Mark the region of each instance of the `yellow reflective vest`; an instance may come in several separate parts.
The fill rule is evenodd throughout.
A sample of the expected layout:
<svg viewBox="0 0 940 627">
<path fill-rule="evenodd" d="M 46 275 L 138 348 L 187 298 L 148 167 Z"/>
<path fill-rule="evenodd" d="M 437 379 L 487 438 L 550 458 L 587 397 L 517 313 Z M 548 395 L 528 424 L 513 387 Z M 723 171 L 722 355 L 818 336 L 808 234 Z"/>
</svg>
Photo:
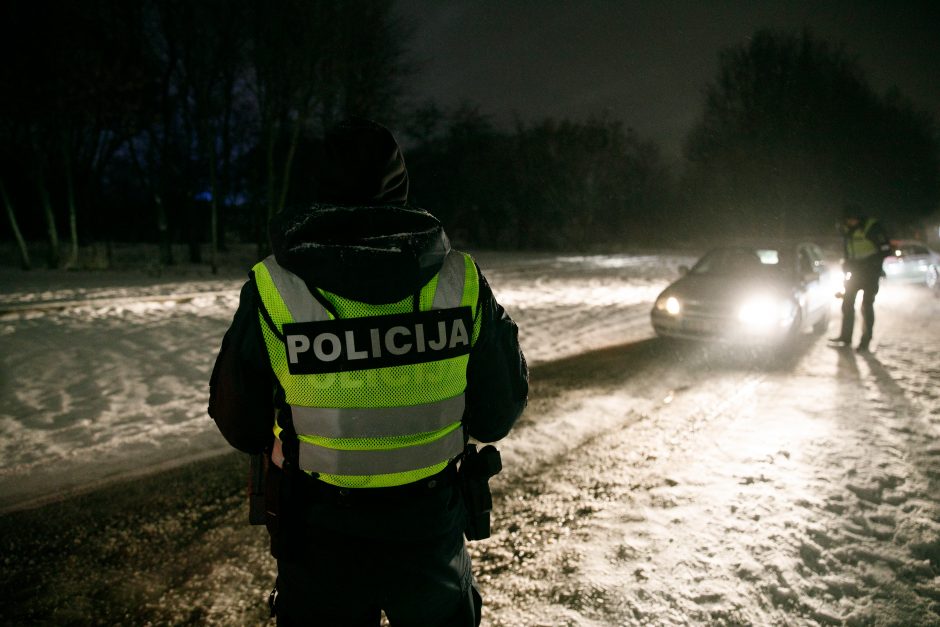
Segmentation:
<svg viewBox="0 0 940 627">
<path fill-rule="evenodd" d="M 868 237 L 868 233 L 872 227 L 877 221 L 873 218 L 868 218 L 863 227 L 854 229 L 846 241 L 846 247 L 847 259 L 852 260 L 857 260 L 869 257 L 879 252 L 879 248 Z"/>
<path fill-rule="evenodd" d="M 275 438 L 297 437 L 300 468 L 325 482 L 345 488 L 384 487 L 407 484 L 438 473 L 464 450 L 462 422 L 468 355 L 479 334 L 480 319 L 477 310 L 479 278 L 471 256 L 452 250 L 446 255 L 441 269 L 419 292 L 396 303 L 375 305 L 354 301 L 318 288 L 316 297 L 300 277 L 281 267 L 271 255 L 252 268 L 261 301 L 259 319 L 271 366 L 285 394 L 286 407 L 278 409 L 274 426 Z"/>
</svg>

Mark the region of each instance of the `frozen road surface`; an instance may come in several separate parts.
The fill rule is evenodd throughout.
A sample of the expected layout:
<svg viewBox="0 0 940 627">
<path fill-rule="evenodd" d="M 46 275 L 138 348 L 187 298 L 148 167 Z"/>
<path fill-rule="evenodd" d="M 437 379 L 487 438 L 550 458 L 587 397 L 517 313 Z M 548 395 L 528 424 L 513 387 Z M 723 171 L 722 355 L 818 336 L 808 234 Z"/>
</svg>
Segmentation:
<svg viewBox="0 0 940 627">
<path fill-rule="evenodd" d="M 871 355 L 829 348 L 822 339 L 808 336 L 785 358 L 771 363 L 703 346 L 670 346 L 653 339 L 563 360 L 538 369 L 536 392 L 526 418 L 503 448 L 507 473 L 499 478 L 495 539 L 472 546 L 489 602 L 488 618 L 495 626 L 727 625 L 940 625 L 940 300 L 916 288 L 885 287 L 878 307 L 880 344 Z"/>
<path fill-rule="evenodd" d="M 652 337 L 647 314 L 653 299 L 687 257 L 659 254 L 576 257 L 480 254 L 479 259 L 499 299 L 516 319 L 533 369 L 530 407 L 511 435 L 501 443 L 505 471 L 494 480 L 493 538 L 470 545 L 485 604 L 484 624 L 499 627 L 651 625 L 940 625 L 940 299 L 922 288 L 885 285 L 878 298 L 875 352 L 867 354 L 829 348 L 822 337 L 806 336 L 773 360 L 708 346 L 665 343 Z M 238 280 L 89 288 L 50 285 L 41 299 L 8 287 L 0 296 L 10 312 L 1 318 L 0 505 L 9 510 L 94 484 L 226 450 L 204 410 L 211 360 L 237 301 Z M 167 590 L 149 609 L 166 623 L 182 622 L 195 611 L 209 624 L 254 624 L 264 618 L 263 590 L 252 603 L 245 595 L 274 577 L 257 529 L 245 529 L 240 511 L 224 534 L 239 535 L 204 574 Z M 26 306 L 69 301 L 69 306 Z"/>
</svg>

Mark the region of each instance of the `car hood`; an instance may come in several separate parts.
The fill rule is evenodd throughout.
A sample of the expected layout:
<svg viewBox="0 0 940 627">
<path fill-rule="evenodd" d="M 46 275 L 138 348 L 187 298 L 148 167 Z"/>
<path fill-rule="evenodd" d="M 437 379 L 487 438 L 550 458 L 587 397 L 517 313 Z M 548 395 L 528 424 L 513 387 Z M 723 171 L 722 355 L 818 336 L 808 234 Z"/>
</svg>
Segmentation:
<svg viewBox="0 0 940 627">
<path fill-rule="evenodd" d="M 792 294 L 794 287 L 786 278 L 777 274 L 770 273 L 760 276 L 700 275 L 689 274 L 667 287 L 663 294 L 675 296 L 682 299 L 700 302 L 726 303 L 734 303 L 746 298 L 765 294 L 777 297 L 788 297 Z"/>
</svg>

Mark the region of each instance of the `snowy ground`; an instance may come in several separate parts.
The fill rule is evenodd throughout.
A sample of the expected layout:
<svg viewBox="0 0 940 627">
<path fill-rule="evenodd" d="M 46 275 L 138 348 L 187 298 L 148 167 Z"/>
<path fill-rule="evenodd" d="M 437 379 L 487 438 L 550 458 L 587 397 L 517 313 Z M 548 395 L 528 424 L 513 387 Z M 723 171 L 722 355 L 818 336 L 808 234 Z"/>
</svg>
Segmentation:
<svg viewBox="0 0 940 627">
<path fill-rule="evenodd" d="M 238 291 L 246 275 L 229 272 L 229 278 L 188 277 L 177 281 L 134 273 L 23 273 L 4 271 L 0 301 L 0 511 L 36 503 L 112 479 L 212 455 L 228 448 L 205 413 L 212 362 L 238 301 Z M 646 313 L 650 302 L 687 258 L 659 255 L 584 257 L 483 254 L 479 258 L 502 303 L 518 318 L 531 364 L 650 334 Z"/>
<path fill-rule="evenodd" d="M 501 627 L 718 624 L 851 625 L 940 625 L 940 299 L 918 287 L 886 285 L 879 297 L 875 353 L 864 355 L 830 349 L 817 337 L 803 337 L 788 358 L 769 362 L 710 347 L 669 344 L 653 339 L 647 316 L 652 299 L 690 257 L 660 253 L 644 255 L 571 256 L 479 254 L 479 260 L 499 299 L 519 323 L 524 347 L 534 367 L 530 409 L 502 445 L 505 471 L 495 481 L 494 538 L 470 545 L 486 604 L 485 624 Z M 32 277 L 27 285 L 6 274 L 0 290 L 0 399 L 0 506 L 10 511 L 60 493 L 227 450 L 205 413 L 208 377 L 215 351 L 236 304 L 240 278 L 157 281 L 131 275 L 88 283 L 81 275 Z M 148 602 L 161 623 L 182 623 L 196 615 L 215 624 L 247 624 L 263 618 L 263 592 L 245 597 L 273 576 L 261 536 L 241 529 L 244 513 L 237 512 L 216 535 L 242 537 L 198 578 L 181 581 Z"/>
<path fill-rule="evenodd" d="M 500 478 L 499 533 L 493 543 L 478 545 L 477 559 L 487 591 L 492 626 L 696 624 L 747 625 L 940 625 L 940 300 L 916 288 L 890 286 L 880 295 L 880 346 L 869 356 L 829 348 L 818 338 L 805 337 L 790 360 L 766 365 L 727 351 L 691 346 L 671 348 L 653 341 L 551 365 L 542 382 L 564 388 L 555 399 L 536 400 L 525 422 L 503 448 L 505 464 L 516 473 Z"/>
</svg>

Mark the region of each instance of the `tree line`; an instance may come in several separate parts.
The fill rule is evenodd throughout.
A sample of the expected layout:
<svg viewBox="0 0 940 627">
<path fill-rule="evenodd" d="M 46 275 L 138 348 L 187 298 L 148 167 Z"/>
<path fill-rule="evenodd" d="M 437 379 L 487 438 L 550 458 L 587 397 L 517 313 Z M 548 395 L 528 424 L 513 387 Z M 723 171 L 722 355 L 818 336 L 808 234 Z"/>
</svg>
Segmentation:
<svg viewBox="0 0 940 627">
<path fill-rule="evenodd" d="M 294 193 L 298 153 L 311 134 L 347 114 L 394 119 L 408 67 L 403 57 L 408 33 L 393 15 L 390 0 L 285 0 L 274 3 L 257 0 L 152 0 L 130 3 L 119 0 L 92 0 L 80 3 L 11 1 L 3 10 L 0 43 L 9 62 L 0 67 L 2 156 L 0 191 L 24 265 L 30 265 L 24 234 L 45 230 L 49 265 L 76 265 L 80 241 L 158 241 L 162 264 L 173 263 L 172 242 L 187 242 L 194 260 L 201 256 L 201 245 L 208 241 L 212 266 L 225 234 L 233 230 L 260 240 L 268 218 L 282 209 Z M 67 223 L 67 257 L 63 259 L 60 230 Z"/>
<path fill-rule="evenodd" d="M 830 229 L 842 203 L 851 200 L 900 224 L 914 223 L 936 209 L 940 200 L 940 152 L 934 120 L 896 93 L 875 94 L 851 56 L 809 35 L 761 31 L 743 45 L 721 52 L 719 75 L 705 87 L 701 116 L 688 138 L 681 163 L 664 160 L 659 148 L 611 113 L 578 120 L 517 121 L 506 129 L 472 103 L 450 110 L 408 99 L 409 80 L 419 69 L 409 60 L 410 27 L 396 17 L 393 0 L 147 0 L 137 3 L 103 0 L 75 3 L 15 0 L 4 7 L 0 43 L 10 62 L 0 67 L 0 165 L 0 198 L 24 268 L 34 263 L 29 250 L 42 240 L 48 266 L 79 267 L 82 245 L 134 241 L 157 242 L 162 265 L 175 263 L 172 243 L 188 243 L 189 259 L 216 266 L 218 254 L 232 241 L 255 242 L 264 253 L 267 220 L 287 207 L 309 203 L 317 196 L 312 182 L 321 157 L 317 137 L 333 122 L 351 115 L 373 118 L 393 128 L 403 144 L 412 182 L 411 202 L 439 216 L 460 245 L 520 249 L 583 249 L 600 245 L 656 243 L 697 235 L 734 234 L 793 235 Z"/>
<path fill-rule="evenodd" d="M 718 77 L 707 85 L 702 116 L 687 138 L 683 186 L 684 204 L 690 214 L 698 217 L 703 234 L 731 230 L 772 234 L 830 231 L 843 206 L 851 203 L 886 221 L 895 232 L 914 230 L 927 216 L 940 210 L 940 138 L 934 117 L 917 109 L 894 88 L 882 95 L 874 92 L 854 58 L 841 49 L 806 32 L 793 34 L 759 31 L 745 44 L 721 52 Z"/>
</svg>

